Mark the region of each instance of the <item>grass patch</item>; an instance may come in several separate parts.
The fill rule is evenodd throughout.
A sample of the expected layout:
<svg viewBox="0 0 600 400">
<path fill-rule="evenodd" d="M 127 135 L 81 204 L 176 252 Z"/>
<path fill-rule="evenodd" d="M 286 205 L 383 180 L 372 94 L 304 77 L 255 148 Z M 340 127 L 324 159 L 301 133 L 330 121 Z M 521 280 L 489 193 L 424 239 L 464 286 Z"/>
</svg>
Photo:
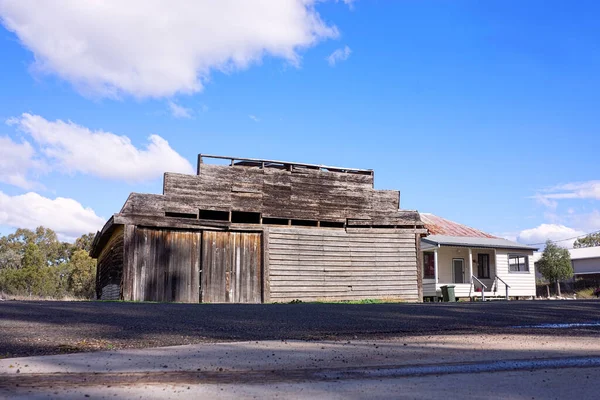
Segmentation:
<svg viewBox="0 0 600 400">
<path fill-rule="evenodd" d="M 597 297 L 594 295 L 595 289 L 596 288 L 586 288 L 588 289 L 584 289 L 576 291 L 576 297 L 579 299 L 589 299 Z"/>
<path fill-rule="evenodd" d="M 294 299 L 286 304 L 298 304 L 302 303 L 309 304 L 376 304 L 397 303 L 401 303 L 406 302 L 400 299 L 394 298 L 372 299 L 348 300 L 336 300 L 324 298 L 314 301 L 307 301 L 305 302 L 298 299 Z M 277 304 L 276 302 L 272 304 Z"/>
</svg>

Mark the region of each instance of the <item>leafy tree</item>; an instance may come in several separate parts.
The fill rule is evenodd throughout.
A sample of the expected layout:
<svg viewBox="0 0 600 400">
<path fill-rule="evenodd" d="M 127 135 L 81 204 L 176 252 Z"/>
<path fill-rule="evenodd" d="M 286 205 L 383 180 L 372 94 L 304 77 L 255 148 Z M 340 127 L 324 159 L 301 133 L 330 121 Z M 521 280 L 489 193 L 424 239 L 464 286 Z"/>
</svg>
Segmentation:
<svg viewBox="0 0 600 400">
<path fill-rule="evenodd" d="M 544 278 L 551 282 L 555 283 L 556 287 L 557 295 L 561 296 L 559 280 L 568 279 L 573 276 L 573 270 L 569 251 L 567 249 L 560 247 L 548 240 L 541 258 L 537 263 L 538 269 Z"/>
<path fill-rule="evenodd" d="M 580 248 L 591 247 L 600 246 L 600 232 L 595 232 L 597 233 L 592 233 L 582 238 L 578 238 L 574 243 L 574 248 Z"/>
<path fill-rule="evenodd" d="M 90 257 L 88 252 L 84 250 L 76 250 L 73 254 L 69 263 L 68 266 L 70 272 L 68 280 L 68 285 L 71 293 L 77 296 L 89 298 L 93 297 L 95 289 L 96 261 Z"/>
<path fill-rule="evenodd" d="M 74 244 L 75 249 L 84 250 L 89 253 L 90 251 L 91 253 L 92 244 L 95 237 L 95 233 L 90 233 L 80 236 L 82 237 L 77 238 Z"/>
<path fill-rule="evenodd" d="M 73 243 L 60 242 L 53 230 L 39 226 L 36 230 L 18 229 L 12 234 L 0 237 L 0 292 L 15 295 L 54 297 L 63 297 L 68 294 L 79 296 L 89 297 L 93 294 L 95 283 L 95 261 L 90 257 L 88 252 L 94 237 L 92 233 L 83 235 Z"/>
</svg>

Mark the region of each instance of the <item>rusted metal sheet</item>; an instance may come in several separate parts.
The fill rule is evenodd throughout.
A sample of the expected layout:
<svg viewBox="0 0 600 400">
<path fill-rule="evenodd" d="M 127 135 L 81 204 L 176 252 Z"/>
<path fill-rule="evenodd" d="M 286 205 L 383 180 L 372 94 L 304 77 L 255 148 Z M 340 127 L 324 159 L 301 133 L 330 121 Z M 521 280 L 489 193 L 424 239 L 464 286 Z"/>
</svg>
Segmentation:
<svg viewBox="0 0 600 400">
<path fill-rule="evenodd" d="M 474 228 L 457 223 L 428 213 L 421 213 L 420 215 L 423 222 L 431 235 L 441 235 L 465 237 L 495 238 L 495 236 L 489 234 Z"/>
<path fill-rule="evenodd" d="M 261 233 L 204 231 L 202 239 L 202 272 L 201 276 L 202 302 L 219 303 L 260 303 L 262 279 L 261 274 Z"/>
<path fill-rule="evenodd" d="M 133 275 L 133 300 L 144 301 L 184 302 L 193 303 L 199 301 L 199 264 L 201 233 L 192 231 L 176 231 L 137 227 L 135 231 L 135 249 Z"/>
</svg>

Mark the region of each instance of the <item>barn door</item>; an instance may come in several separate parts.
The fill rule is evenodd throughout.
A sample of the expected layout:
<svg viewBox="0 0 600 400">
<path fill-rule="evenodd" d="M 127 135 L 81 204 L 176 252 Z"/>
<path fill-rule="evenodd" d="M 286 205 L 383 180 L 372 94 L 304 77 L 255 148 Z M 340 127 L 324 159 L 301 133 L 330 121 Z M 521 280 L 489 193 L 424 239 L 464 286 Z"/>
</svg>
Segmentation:
<svg viewBox="0 0 600 400">
<path fill-rule="evenodd" d="M 215 303 L 261 303 L 261 233 L 203 231 L 202 243 L 201 301 Z"/>
</svg>

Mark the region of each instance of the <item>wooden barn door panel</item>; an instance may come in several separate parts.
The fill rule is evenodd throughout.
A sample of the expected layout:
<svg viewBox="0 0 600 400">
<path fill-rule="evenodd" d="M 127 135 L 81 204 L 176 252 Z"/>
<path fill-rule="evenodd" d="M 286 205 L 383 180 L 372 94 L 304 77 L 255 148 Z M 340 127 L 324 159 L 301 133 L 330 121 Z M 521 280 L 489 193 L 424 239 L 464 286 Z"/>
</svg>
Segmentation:
<svg viewBox="0 0 600 400">
<path fill-rule="evenodd" d="M 135 265 L 135 288 L 134 299 L 139 301 L 198 302 L 199 296 L 199 276 L 200 232 L 182 231 L 175 231 L 146 228 L 136 228 L 135 237 L 136 244 Z"/>
<path fill-rule="evenodd" d="M 201 278 L 202 294 L 202 302 L 225 303 L 260 303 L 261 299 L 261 233 L 231 232 L 220 232 L 204 231 L 202 243 L 202 274 Z"/>
</svg>

